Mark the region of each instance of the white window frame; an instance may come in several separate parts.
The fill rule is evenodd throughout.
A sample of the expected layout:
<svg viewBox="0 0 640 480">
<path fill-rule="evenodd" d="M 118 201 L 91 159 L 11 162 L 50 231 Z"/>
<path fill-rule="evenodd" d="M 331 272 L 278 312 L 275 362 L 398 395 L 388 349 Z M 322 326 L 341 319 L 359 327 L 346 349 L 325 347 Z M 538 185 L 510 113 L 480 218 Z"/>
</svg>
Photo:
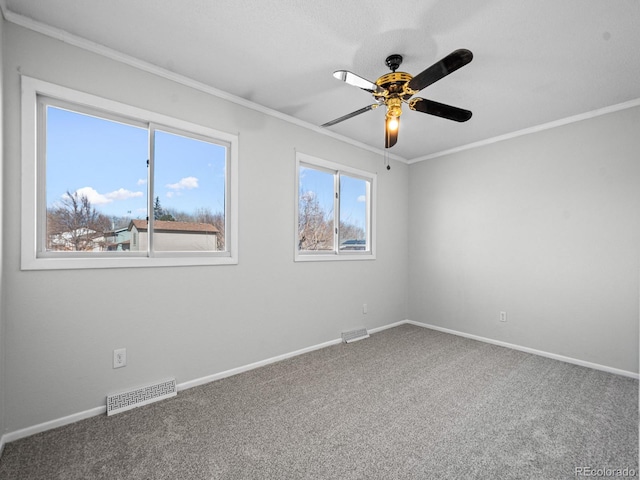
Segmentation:
<svg viewBox="0 0 640 480">
<path fill-rule="evenodd" d="M 377 177 L 375 173 L 368 172 L 312 156 L 296 151 L 295 168 L 295 189 L 294 242 L 294 262 L 372 260 L 376 260 L 376 211 Z M 334 231 L 334 250 L 316 251 L 299 250 L 298 246 L 299 242 L 298 234 L 299 210 L 300 172 L 301 165 L 329 172 L 334 175 L 334 193 L 339 192 L 339 175 L 343 174 L 348 176 L 365 180 L 369 182 L 367 195 L 369 200 L 367 204 L 367 225 L 366 232 L 368 239 L 369 250 L 365 251 L 341 251 L 338 242 L 338 234 Z M 339 225 L 339 198 L 334 198 L 334 226 Z"/>
<path fill-rule="evenodd" d="M 22 191 L 21 270 L 30 270 L 108 268 L 157 267 L 203 265 L 225 265 L 238 263 L 238 136 L 223 132 L 158 113 L 132 106 L 26 76 L 22 76 L 21 120 L 22 136 Z M 46 210 L 43 160 L 38 158 L 44 145 L 39 145 L 38 129 L 47 127 L 38 123 L 38 100 L 40 96 L 46 97 L 104 113 L 103 117 L 109 119 L 109 113 L 117 117 L 130 119 L 132 123 L 139 122 L 170 132 L 184 132 L 193 138 L 202 137 L 228 146 L 228 153 L 225 216 L 226 251 L 222 252 L 154 252 L 151 248 L 140 255 L 133 252 L 44 252 L 44 239 L 38 238 L 42 229 L 38 222 L 42 222 Z M 148 213 L 152 229 L 153 195 L 148 195 Z"/>
</svg>

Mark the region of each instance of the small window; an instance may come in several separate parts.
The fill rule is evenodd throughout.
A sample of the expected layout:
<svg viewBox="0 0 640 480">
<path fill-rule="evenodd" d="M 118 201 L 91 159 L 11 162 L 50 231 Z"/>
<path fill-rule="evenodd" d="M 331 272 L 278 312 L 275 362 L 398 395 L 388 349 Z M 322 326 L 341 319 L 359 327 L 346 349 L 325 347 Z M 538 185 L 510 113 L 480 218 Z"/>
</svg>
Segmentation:
<svg viewBox="0 0 640 480">
<path fill-rule="evenodd" d="M 296 240 L 295 261 L 371 259 L 375 258 L 374 241 L 375 236 L 374 223 L 374 196 L 376 175 L 298 153 L 296 160 Z"/>
<path fill-rule="evenodd" d="M 237 138 L 211 129 L 35 80 L 23 76 L 23 166 L 23 228 L 22 267 L 26 269 L 193 265 L 237 263 Z"/>
</svg>

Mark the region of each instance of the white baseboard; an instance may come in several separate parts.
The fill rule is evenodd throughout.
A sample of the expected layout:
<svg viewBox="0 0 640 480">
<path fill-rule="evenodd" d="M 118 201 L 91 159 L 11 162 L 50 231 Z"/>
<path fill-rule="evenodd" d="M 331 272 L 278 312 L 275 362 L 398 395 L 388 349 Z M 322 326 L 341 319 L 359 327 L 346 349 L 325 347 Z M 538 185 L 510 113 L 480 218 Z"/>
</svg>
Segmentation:
<svg viewBox="0 0 640 480">
<path fill-rule="evenodd" d="M 615 368 L 578 359 L 535 349 L 501 341 L 462 332 L 433 325 L 410 320 L 406 320 L 404 323 L 426 328 L 467 338 L 504 347 L 557 360 L 606 372 L 636 379 L 640 379 L 640 374 L 633 372 Z"/>
<path fill-rule="evenodd" d="M 264 366 L 316 350 L 342 343 L 342 338 L 332 340 L 291 352 L 280 355 L 239 367 L 185 382 L 177 384 L 176 388 L 178 392 L 194 387 L 205 384 Z M 106 403 L 104 405 L 57 419 L 46 422 L 29 427 L 4 434 L 0 438 L 0 456 L 5 444 L 17 440 L 39 433 L 79 421 L 91 417 L 101 415 L 106 413 Z M 406 323 L 405 320 L 369 330 L 369 333 L 374 333 Z"/>
<path fill-rule="evenodd" d="M 284 354 L 273 357 L 246 365 L 196 379 L 178 384 L 176 389 L 180 391 L 205 384 L 251 370 L 306 353 L 341 343 L 342 339 L 335 339 L 319 344 Z"/>
<path fill-rule="evenodd" d="M 97 407 L 84 411 L 29 427 L 4 434 L 0 443 L 3 445 L 10 442 L 49 430 L 79 421 L 91 417 L 106 413 L 106 404 L 103 406 Z"/>
<path fill-rule="evenodd" d="M 205 384 L 228 377 L 264 366 L 313 351 L 342 343 L 342 339 L 338 338 L 326 342 L 270 358 L 232 369 L 196 379 L 178 384 L 176 389 L 179 391 L 185 390 L 193 387 Z M 372 334 L 407 323 L 406 319 L 401 321 L 367 330 L 369 334 Z"/>
<path fill-rule="evenodd" d="M 376 333 L 405 324 L 409 324 L 468 338 L 533 354 L 628 377 L 639 379 L 640 375 L 636 373 L 580 360 L 492 339 L 411 320 L 404 320 L 368 330 L 370 334 Z M 342 343 L 341 338 L 332 340 L 291 352 L 207 376 L 181 383 L 176 386 L 177 390 L 181 391 L 228 377 L 313 351 Z M 0 456 L 6 443 L 10 442 L 85 419 L 106 413 L 106 402 L 105 404 L 88 410 L 4 434 L 0 438 Z"/>
<path fill-rule="evenodd" d="M 377 327 L 372 329 L 368 329 L 368 333 L 370 334 L 374 334 L 384 330 L 392 328 L 408 323 L 408 321 L 407 320 L 404 320 L 397 322 L 380 327 Z"/>
</svg>

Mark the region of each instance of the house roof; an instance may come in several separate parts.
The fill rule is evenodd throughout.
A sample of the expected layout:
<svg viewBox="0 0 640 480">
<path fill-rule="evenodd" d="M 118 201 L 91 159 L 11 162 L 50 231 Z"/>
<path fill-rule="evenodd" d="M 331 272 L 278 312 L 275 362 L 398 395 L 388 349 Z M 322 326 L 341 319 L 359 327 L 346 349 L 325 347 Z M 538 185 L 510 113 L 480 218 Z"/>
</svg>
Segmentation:
<svg viewBox="0 0 640 480">
<path fill-rule="evenodd" d="M 154 223 L 154 228 L 156 232 L 173 233 L 217 233 L 218 229 L 214 225 L 206 223 L 187 222 L 169 221 L 164 221 L 156 220 Z M 147 220 L 132 220 L 129 225 L 128 230 L 131 230 L 134 225 L 138 231 L 148 231 L 148 224 Z"/>
</svg>

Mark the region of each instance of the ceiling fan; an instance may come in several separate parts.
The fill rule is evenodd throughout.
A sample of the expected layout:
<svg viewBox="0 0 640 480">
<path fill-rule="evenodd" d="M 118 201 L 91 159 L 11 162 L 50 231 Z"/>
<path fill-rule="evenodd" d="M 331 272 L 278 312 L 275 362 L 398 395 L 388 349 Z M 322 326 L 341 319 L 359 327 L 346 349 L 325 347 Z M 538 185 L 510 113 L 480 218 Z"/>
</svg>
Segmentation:
<svg viewBox="0 0 640 480">
<path fill-rule="evenodd" d="M 398 135 L 399 121 L 402 111 L 402 103 L 406 103 L 411 110 L 417 111 L 428 114 L 459 122 L 465 122 L 471 118 L 472 112 L 467 110 L 418 97 L 410 98 L 416 93 L 446 76 L 472 61 L 473 57 L 472 52 L 466 49 L 458 49 L 414 77 L 406 72 L 396 72 L 403 60 L 402 56 L 398 54 L 392 54 L 386 58 L 386 65 L 393 71 L 378 78 L 374 83 L 351 72 L 343 70 L 334 71 L 333 76 L 338 79 L 369 92 L 374 96 L 375 103 L 323 124 L 322 127 L 328 127 L 383 105 L 387 108 L 385 120 L 385 148 L 389 148 L 396 144 Z"/>
</svg>

